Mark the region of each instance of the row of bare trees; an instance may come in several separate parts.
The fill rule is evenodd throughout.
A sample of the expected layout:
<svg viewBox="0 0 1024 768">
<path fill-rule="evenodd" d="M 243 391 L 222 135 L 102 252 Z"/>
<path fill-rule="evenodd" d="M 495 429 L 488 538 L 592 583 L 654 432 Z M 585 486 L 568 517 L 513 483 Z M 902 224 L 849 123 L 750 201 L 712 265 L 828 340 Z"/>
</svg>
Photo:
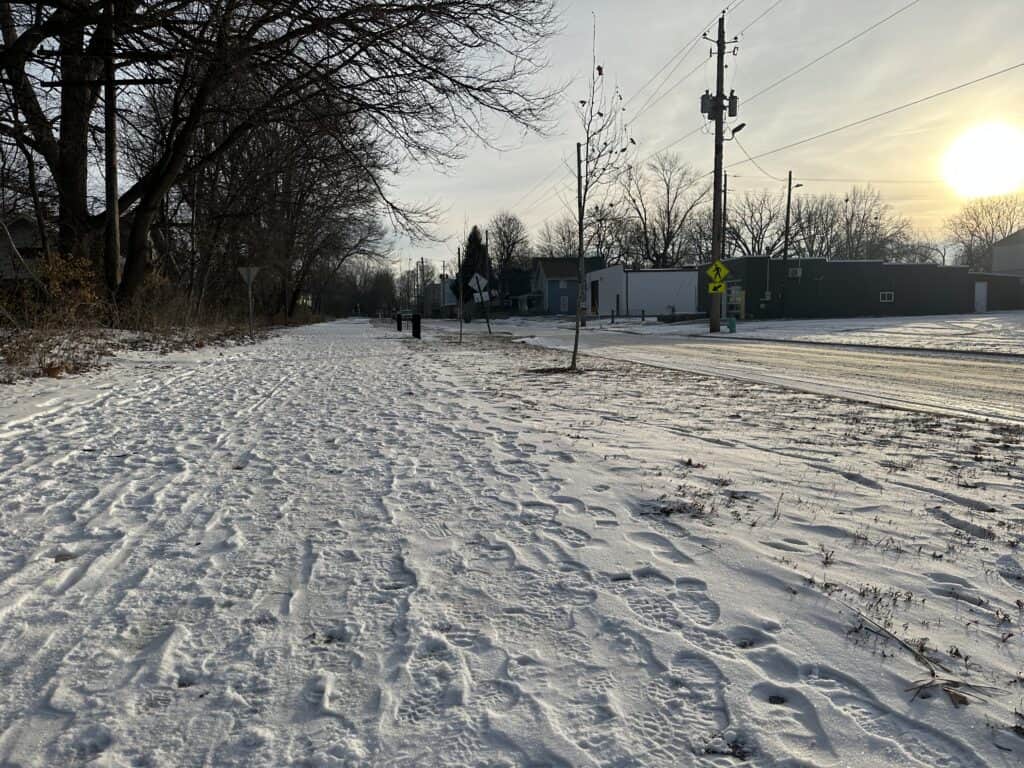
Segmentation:
<svg viewBox="0 0 1024 768">
<path fill-rule="evenodd" d="M 937 237 L 921 234 L 872 187 L 857 186 L 842 194 L 794 194 L 790 219 L 789 257 L 835 260 L 872 260 L 963 264 L 979 270 L 991 269 L 992 244 L 1024 227 L 1024 195 L 972 200 L 947 220 L 943 233 Z M 698 173 L 674 154 L 659 155 L 640 167 L 627 166 L 605 200 L 587 210 L 584 242 L 589 254 L 633 268 L 666 268 L 703 263 L 710 259 L 711 243 L 710 189 L 706 175 Z M 725 245 L 726 257 L 782 256 L 785 238 L 786 191 L 759 190 L 729 195 Z M 576 258 L 579 237 L 577 215 L 569 214 L 546 221 L 531 240 L 521 219 L 505 211 L 490 224 L 492 232 L 514 231 L 517 254 L 553 258 Z"/>
<path fill-rule="evenodd" d="M 101 295 L 110 306 L 135 302 L 155 276 L 183 292 L 196 312 L 222 300 L 236 265 L 262 265 L 264 289 L 280 309 L 291 310 L 301 292 L 315 293 L 316 283 L 339 275 L 347 259 L 375 259 L 387 251 L 389 232 L 426 237 L 433 211 L 396 200 L 391 187 L 395 176 L 414 163 L 444 164 L 458 158 L 468 139 L 486 137 L 496 115 L 527 131 L 543 123 L 553 95 L 533 80 L 545 63 L 540 52 L 556 21 L 550 0 L 450 0 L 444 3 L 395 3 L 384 0 L 203 0 L 186 4 L 172 0 L 37 0 L 0 3 L 0 185 L 3 214 L 34 209 L 57 257 L 90 263 Z M 102 194 L 104 63 L 112 60 L 117 78 L 123 244 L 121 257 L 104 252 L 102 237 L 107 218 Z"/>
<path fill-rule="evenodd" d="M 612 263 L 624 263 L 631 267 L 664 268 L 705 262 L 710 258 L 711 244 L 710 190 L 707 177 L 681 161 L 677 155 L 660 155 L 640 167 L 627 167 L 608 202 L 588 210 L 586 238 L 590 252 Z M 876 189 L 857 186 L 844 195 L 802 195 L 793 200 L 790 225 L 790 256 L 831 259 L 878 259 L 898 261 L 927 259 L 928 252 L 918 248 L 909 220 L 895 213 Z M 758 190 L 729 196 L 724 251 L 727 257 L 781 256 L 785 239 L 785 191 Z M 546 255 L 567 255 L 568 234 L 577 217 L 568 215 L 544 225 L 538 236 L 538 250 Z"/>
</svg>

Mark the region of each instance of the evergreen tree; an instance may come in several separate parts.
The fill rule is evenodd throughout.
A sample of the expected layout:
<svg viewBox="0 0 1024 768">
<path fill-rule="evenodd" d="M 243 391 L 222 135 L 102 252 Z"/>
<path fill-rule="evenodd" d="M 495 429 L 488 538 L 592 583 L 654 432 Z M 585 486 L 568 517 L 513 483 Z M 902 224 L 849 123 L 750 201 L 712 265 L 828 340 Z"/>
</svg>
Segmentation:
<svg viewBox="0 0 1024 768">
<path fill-rule="evenodd" d="M 489 275 L 487 247 L 484 242 L 484 238 L 478 227 L 474 226 L 471 231 L 464 246 L 462 258 L 462 267 L 457 279 L 462 281 L 463 293 L 467 303 L 473 299 L 475 289 L 471 284 L 472 277 L 477 273 L 487 279 Z"/>
</svg>

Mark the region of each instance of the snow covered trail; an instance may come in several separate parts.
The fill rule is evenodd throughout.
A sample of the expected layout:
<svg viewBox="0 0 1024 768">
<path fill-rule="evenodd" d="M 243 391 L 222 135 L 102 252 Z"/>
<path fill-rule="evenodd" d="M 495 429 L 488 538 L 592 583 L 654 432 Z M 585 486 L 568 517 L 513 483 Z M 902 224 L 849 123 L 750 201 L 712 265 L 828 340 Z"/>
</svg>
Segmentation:
<svg viewBox="0 0 1024 768">
<path fill-rule="evenodd" d="M 1018 765 L 1024 744 L 1013 732 L 1013 708 L 1020 697 L 1024 571 L 1015 552 L 1024 528 L 1020 434 L 998 426 L 965 425 L 771 388 L 601 361 L 582 377 L 547 374 L 558 354 L 488 339 L 411 341 L 361 322 L 298 328 L 257 346 L 125 364 L 83 378 L 68 397 L 36 381 L 11 388 L 15 402 L 0 412 L 0 765 L 305 766 Z M 927 673 L 899 644 L 867 631 L 853 607 L 909 640 L 929 629 L 921 652 L 943 661 L 949 676 L 999 689 L 963 709 L 933 688 L 913 701 L 904 689 Z"/>
</svg>

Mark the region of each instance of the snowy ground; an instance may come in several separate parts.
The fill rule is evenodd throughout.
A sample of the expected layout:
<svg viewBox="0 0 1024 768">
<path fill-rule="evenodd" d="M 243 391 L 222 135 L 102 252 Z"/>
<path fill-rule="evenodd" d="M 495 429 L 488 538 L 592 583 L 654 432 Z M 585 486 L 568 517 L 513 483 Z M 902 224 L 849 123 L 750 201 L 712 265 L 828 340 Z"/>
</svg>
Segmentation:
<svg viewBox="0 0 1024 768">
<path fill-rule="evenodd" d="M 1024 355 L 1024 311 L 944 316 L 745 322 L 739 324 L 737 335 L 744 338 L 797 341 L 801 342 L 940 350 L 962 352 Z"/>
<path fill-rule="evenodd" d="M 420 344 L 364 322 L 295 329 L 257 346 L 118 362 L 107 370 L 63 382 L 32 381 L 3 389 L 0 426 L 0 765 L 684 766 L 689 765 L 1018 766 L 1024 751 L 1024 602 L 1024 474 L 1021 427 L 894 410 L 766 385 L 595 358 L 580 377 L 548 372 L 565 354 L 472 335 L 462 347 L 434 334 Z"/>
<path fill-rule="evenodd" d="M 772 384 L 811 393 L 846 398 L 877 405 L 894 406 L 935 414 L 997 420 L 1024 427 L 1024 356 L 978 355 L 937 350 L 894 349 L 865 346 L 806 344 L 781 341 L 766 343 L 725 335 L 716 337 L 680 335 L 675 326 L 649 325 L 640 332 L 623 332 L 591 321 L 581 335 L 580 346 L 590 356 L 760 384 Z M 574 326 L 568 321 L 551 318 L 495 322 L 494 332 L 508 334 L 516 340 L 551 349 L 572 351 Z M 428 327 L 437 332 L 457 332 L 457 324 L 450 321 L 429 321 Z M 484 324 L 474 323 L 466 329 L 474 335 L 487 332 Z"/>
<path fill-rule="evenodd" d="M 739 321 L 736 334 L 724 332 L 718 337 L 724 340 L 743 339 L 972 353 L 1024 355 L 1024 311 L 984 314 L 799 320 Z M 707 337 L 707 320 L 668 324 L 659 323 L 653 318 L 643 322 L 637 318 L 621 318 L 613 322 L 606 318 L 589 322 L 588 327 L 602 333 L 664 338 L 691 337 Z M 567 330 L 573 326 L 571 320 L 546 317 L 498 319 L 494 324 L 496 330 L 519 336 L 543 336 L 555 329 Z M 485 328 L 484 323 L 476 322 L 467 327 L 476 333 Z"/>
</svg>

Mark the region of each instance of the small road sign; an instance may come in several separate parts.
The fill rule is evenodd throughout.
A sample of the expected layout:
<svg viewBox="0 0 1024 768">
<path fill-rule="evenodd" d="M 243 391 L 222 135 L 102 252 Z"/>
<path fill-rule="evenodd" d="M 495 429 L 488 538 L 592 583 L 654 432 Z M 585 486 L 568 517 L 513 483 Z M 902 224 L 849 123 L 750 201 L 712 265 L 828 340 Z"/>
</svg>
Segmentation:
<svg viewBox="0 0 1024 768">
<path fill-rule="evenodd" d="M 482 304 L 483 309 L 488 329 L 488 334 L 491 335 L 491 326 L 489 316 L 488 306 L 491 298 L 491 291 L 485 288 L 489 281 L 478 273 L 475 273 L 472 279 L 472 286 L 474 289 L 474 301 Z"/>
<path fill-rule="evenodd" d="M 724 294 L 726 290 L 726 284 L 723 282 L 710 282 L 708 288 L 709 294 L 713 295 L 720 294 Z"/>
<path fill-rule="evenodd" d="M 239 267 L 238 271 L 246 284 L 248 293 L 248 301 L 249 319 L 250 335 L 251 339 L 255 340 L 254 327 L 254 318 L 253 283 L 261 267 L 251 267 Z"/>
<path fill-rule="evenodd" d="M 712 283 L 724 283 L 726 277 L 730 274 L 730 270 L 719 260 L 717 260 L 705 271 Z"/>
<path fill-rule="evenodd" d="M 243 279 L 247 285 L 251 286 L 257 275 L 260 270 L 260 267 L 239 267 L 238 270 Z"/>
</svg>

